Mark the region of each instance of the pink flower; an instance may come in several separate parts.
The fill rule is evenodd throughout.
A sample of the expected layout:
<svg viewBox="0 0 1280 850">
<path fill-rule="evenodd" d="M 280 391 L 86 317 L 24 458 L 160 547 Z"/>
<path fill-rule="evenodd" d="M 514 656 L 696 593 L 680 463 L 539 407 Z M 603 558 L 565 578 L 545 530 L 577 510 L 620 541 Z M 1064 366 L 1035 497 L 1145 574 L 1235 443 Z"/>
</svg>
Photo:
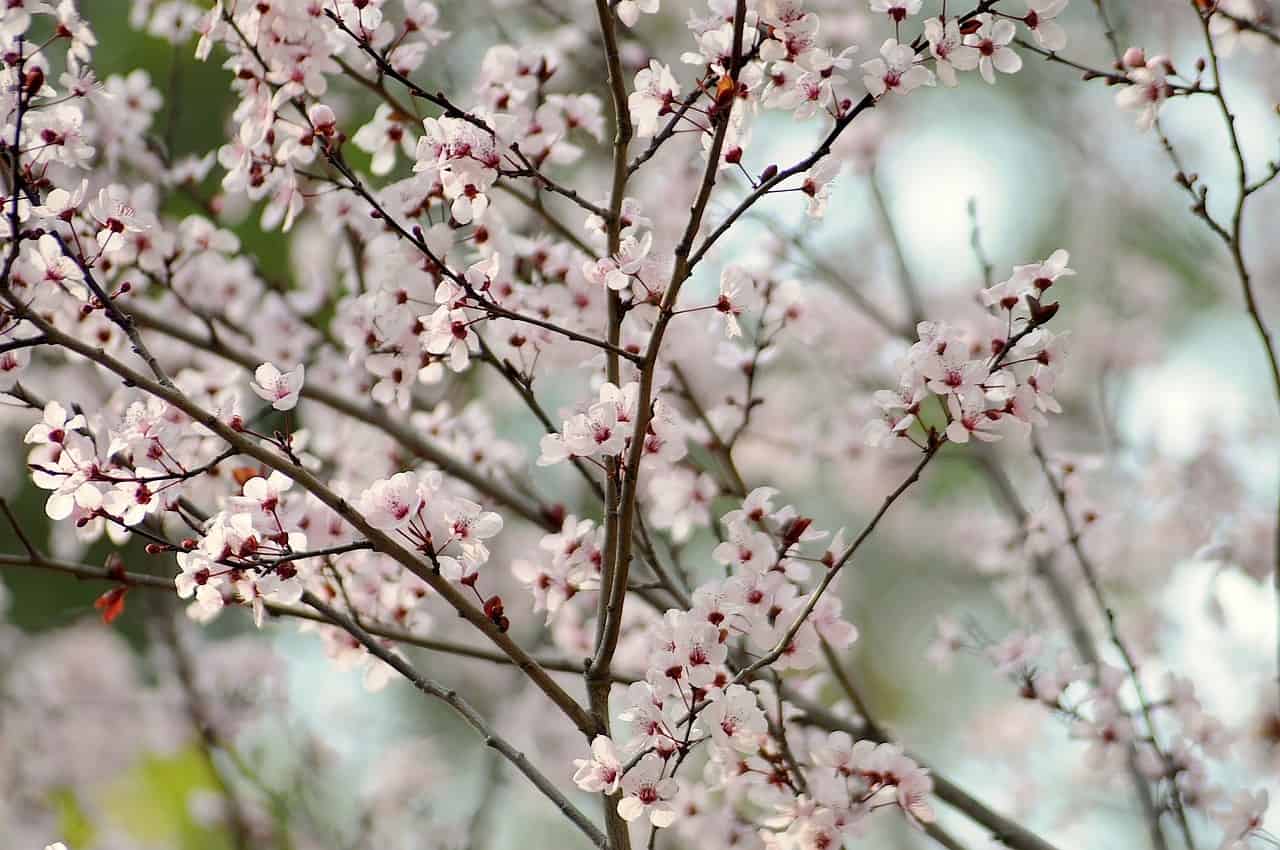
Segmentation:
<svg viewBox="0 0 1280 850">
<path fill-rule="evenodd" d="M 966 37 L 965 44 L 975 48 L 979 55 L 979 71 L 984 80 L 990 84 L 995 84 L 995 70 L 1008 74 L 1016 73 L 1022 66 L 1022 59 L 1008 46 L 1016 36 L 1016 27 L 1011 21 L 1004 19 L 997 19 L 988 14 L 980 15 L 981 26 L 976 32 Z"/>
<path fill-rule="evenodd" d="M 577 769 L 572 780 L 584 791 L 611 794 L 618 789 L 622 780 L 622 767 L 613 741 L 608 736 L 600 735 L 594 738 L 591 745 L 592 759 L 575 759 L 574 764 Z"/>
<path fill-rule="evenodd" d="M 300 364 L 291 370 L 283 372 L 271 363 L 263 363 L 254 371 L 254 380 L 249 384 L 254 393 L 264 400 L 270 402 L 273 408 L 280 411 L 292 410 L 297 404 L 304 381 L 305 371 L 305 364 Z"/>
<path fill-rule="evenodd" d="M 768 726 L 763 710 L 759 706 L 755 693 L 741 684 L 733 684 L 717 697 L 705 711 L 704 717 L 716 744 L 726 749 L 746 753 L 755 753 L 759 748 L 761 741 L 767 734 Z"/>
<path fill-rule="evenodd" d="M 360 511 L 368 522 L 376 528 L 387 530 L 403 528 L 415 517 L 423 506 L 424 500 L 418 479 L 413 472 L 400 472 L 388 479 L 376 481 L 360 495 L 358 502 Z"/>
<path fill-rule="evenodd" d="M 629 823 L 647 813 L 651 824 L 656 828 L 668 828 L 676 819 L 676 812 L 669 802 L 676 796 L 679 786 L 673 778 L 662 778 L 666 763 L 656 754 L 648 753 L 623 777 L 621 786 L 625 796 L 617 805 L 618 814 Z"/>
<path fill-rule="evenodd" d="M 908 44 L 901 44 L 891 37 L 882 44 L 879 57 L 862 64 L 863 82 L 868 92 L 877 99 L 890 92 L 904 96 L 920 86 L 931 86 L 935 84 L 934 74 L 928 69 L 917 63 L 915 50 Z"/>
</svg>

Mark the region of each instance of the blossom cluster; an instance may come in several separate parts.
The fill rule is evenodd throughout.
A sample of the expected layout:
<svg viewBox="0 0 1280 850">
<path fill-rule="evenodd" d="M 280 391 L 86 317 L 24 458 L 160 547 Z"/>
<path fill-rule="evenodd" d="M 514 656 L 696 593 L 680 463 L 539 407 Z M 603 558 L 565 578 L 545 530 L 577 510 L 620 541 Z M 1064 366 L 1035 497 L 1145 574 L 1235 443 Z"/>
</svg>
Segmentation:
<svg viewBox="0 0 1280 850">
<path fill-rule="evenodd" d="M 861 834 L 864 819 L 886 799 L 913 820 L 932 821 L 930 777 L 899 746 L 867 740 L 853 741 L 847 733 L 802 737 L 807 749 L 786 738 L 781 719 L 791 711 L 783 696 L 762 680 L 747 685 L 742 658 L 777 650 L 773 670 L 810 670 L 819 663 L 822 649 L 845 650 L 857 639 L 857 629 L 843 618 L 839 596 L 821 596 L 811 608 L 801 589 L 813 566 L 831 570 L 845 548 L 841 531 L 822 549 L 817 546 L 829 536 L 790 506 L 774 506 L 777 490 L 768 487 L 755 490 L 722 519 L 726 539 L 712 553 L 729 577 L 700 585 L 693 593 L 690 610 L 671 609 L 644 629 L 637 655 L 648 659 L 645 677 L 628 687 L 625 709 L 617 715 L 630 729 L 626 738 L 595 737 L 589 759 L 577 759 L 574 780 L 582 790 L 621 795 L 616 810 L 627 822 L 646 816 L 655 828 L 679 825 L 689 835 L 699 834 L 700 818 L 681 818 L 689 793 L 676 774 L 694 749 L 705 749 L 703 774 L 708 790 L 746 801 L 768 814 L 770 840 L 780 847 L 803 847 Z M 794 797 L 808 788 L 802 803 Z"/>
<path fill-rule="evenodd" d="M 1167 793 L 1181 807 L 1206 812 L 1223 827 L 1223 848 L 1243 847 L 1260 827 L 1268 805 L 1266 790 L 1229 792 L 1217 776 L 1230 759 L 1234 736 L 1220 719 L 1204 709 L 1191 679 L 1171 672 L 1165 675 L 1159 691 L 1148 688 L 1138 676 L 1104 661 L 1083 666 L 1067 649 L 1048 660 L 1043 637 L 1019 631 L 984 646 L 950 620 L 941 621 L 933 660 L 941 662 L 958 649 L 982 653 L 997 672 L 1016 684 L 1020 698 L 1040 705 L 1067 724 L 1072 738 L 1085 744 L 1081 757 L 1090 771 L 1122 771 L 1129 762 L 1153 785 L 1169 784 Z"/>
<path fill-rule="evenodd" d="M 973 439 L 988 442 L 999 440 L 1008 428 L 1025 433 L 1045 422 L 1044 412 L 1062 412 L 1053 394 L 1066 352 L 1067 334 L 1057 334 L 1043 327 L 1057 311 L 1058 303 L 1041 303 L 1050 287 L 1061 277 L 1075 274 L 1067 267 L 1068 253 L 1060 249 L 1045 262 L 1015 267 L 1012 277 L 981 291 L 982 302 L 992 311 L 983 336 L 973 337 L 944 323 L 922 322 L 917 329 L 919 340 L 911 347 L 895 390 L 881 390 L 874 397 L 883 417 L 868 424 L 867 440 L 875 446 L 894 436 L 920 443 L 912 429 L 923 431 L 923 439 L 931 443 L 943 437 L 953 443 L 966 443 Z M 931 424 L 928 420 L 930 398 L 938 399 L 946 424 Z"/>
<path fill-rule="evenodd" d="M 1038 632 L 994 641 L 948 614 L 928 657 L 944 664 L 960 649 L 984 655 L 1002 687 L 1066 724 L 1090 771 L 1121 769 L 1168 813 L 1214 821 L 1231 849 L 1264 837 L 1266 791 L 1234 789 L 1226 770 L 1233 735 L 1189 677 L 1170 671 L 1157 689 L 1127 641 L 1103 595 L 1118 585 L 1136 599 L 1183 560 L 1266 580 L 1274 518 L 1250 500 L 1247 477 L 1216 449 L 1183 463 L 1127 446 L 1146 471 L 1046 454 L 1040 441 L 1101 401 L 1081 383 L 1152 356 L 1140 319 L 1159 297 L 1139 280 L 1087 305 L 1056 300 L 1072 270 L 1066 249 L 994 279 L 974 214 L 972 244 L 984 280 L 957 300 L 916 282 L 875 173 L 899 115 L 940 101 L 905 97 L 924 88 L 996 85 L 1041 57 L 1116 87 L 1115 104 L 1160 135 L 1195 206 L 1243 269 L 1241 209 L 1271 178 L 1252 183 L 1237 139 L 1239 207 L 1224 227 L 1197 176 L 1185 173 L 1158 121 L 1169 99 L 1206 94 L 1230 117 L 1215 50 L 1275 37 L 1248 0 L 1195 9 L 1212 56 L 1187 67 L 1111 39 L 1115 64 L 1096 70 L 1067 57 L 1066 0 L 875 0 L 851 5 L 817 0 L 598 1 L 599 31 L 507 29 L 507 23 L 560 12 L 504 6 L 496 42 L 473 50 L 470 12 L 422 0 L 135 1 L 130 24 L 225 72 L 231 96 L 226 134 L 195 153 L 175 141 L 181 73 L 95 75 L 96 36 L 72 0 L 8 0 L 0 24 L 0 384 L 25 435 L 26 472 L 56 528 L 53 559 L 18 530 L 30 564 L 108 583 L 96 606 L 108 626 L 125 611 L 125 593 L 158 584 L 116 555 L 103 567 L 71 562 L 98 541 L 156 560 L 190 619 L 203 625 L 243 607 L 260 629 L 271 619 L 300 619 L 339 669 L 360 669 L 370 690 L 403 676 L 460 715 L 598 845 L 600 829 L 576 808 L 572 789 L 603 796 L 606 831 L 671 830 L 689 845 L 784 850 L 842 847 L 890 817 L 936 831 L 935 805 L 965 796 L 874 719 L 842 665 L 867 625 L 845 609 L 861 586 L 848 568 L 869 536 L 897 535 L 985 580 L 1014 621 L 1061 625 L 1073 649 L 1050 657 Z M 477 687 L 480 708 L 414 666 L 411 646 L 506 666 L 520 686 Z M 839 190 L 866 181 L 887 233 L 846 225 L 866 263 L 821 262 L 813 242 L 820 226 L 845 235 Z M 959 476 L 930 494 L 929 540 L 895 506 L 937 456 L 984 469 L 990 488 Z M 392 833 L 425 766 L 412 763 L 380 801 L 368 841 Z M 782 124 L 814 137 L 806 155 L 781 163 L 761 140 Z M 1044 506 L 1022 506 L 1018 463 L 1036 460 L 1050 492 Z M 780 495 L 835 481 L 840 496 L 814 509 L 783 505 Z M 1007 822 L 970 798 L 958 808 L 1003 840 Z M 530 733 L 529 758 L 487 724 L 486 713 Z M 202 647 L 186 680 L 237 666 Z M 234 751 L 233 724 L 212 723 L 203 745 Z M 683 23 L 688 32 L 678 57 L 653 47 Z M 905 309 L 885 307 L 876 285 L 895 277 Z M 254 253 L 264 238 L 289 249 L 283 264 Z M 58 773 L 35 784 L 43 795 L 75 783 Z M 1156 531 L 1137 542 L 1124 526 L 1136 516 Z M 985 505 L 987 488 L 1009 507 L 1004 519 Z M 1053 585 L 1068 557 L 1082 578 Z M 1076 249 L 1084 294 L 1095 271 Z M 459 43 L 477 60 L 455 70 Z M 84 680 L 113 697 L 106 675 Z M 1080 329 L 1108 329 L 1082 346 Z"/>
</svg>

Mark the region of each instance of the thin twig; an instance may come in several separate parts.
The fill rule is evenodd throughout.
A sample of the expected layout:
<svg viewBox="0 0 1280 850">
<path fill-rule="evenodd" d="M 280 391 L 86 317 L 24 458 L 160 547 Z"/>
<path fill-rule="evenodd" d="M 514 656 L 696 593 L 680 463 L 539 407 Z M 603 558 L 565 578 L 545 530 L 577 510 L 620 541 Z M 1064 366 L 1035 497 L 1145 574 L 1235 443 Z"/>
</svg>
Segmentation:
<svg viewBox="0 0 1280 850">
<path fill-rule="evenodd" d="M 445 687 L 419 673 L 408 661 L 386 648 L 350 618 L 330 606 L 309 592 L 303 592 L 302 601 L 319 612 L 333 624 L 344 630 L 359 642 L 373 655 L 394 669 L 425 694 L 443 701 L 482 737 L 485 745 L 495 750 L 509 761 L 581 831 L 599 848 L 610 848 L 609 841 L 587 816 L 562 794 L 554 782 L 532 765 L 526 756 L 493 730 L 483 716 L 453 690 Z"/>
<path fill-rule="evenodd" d="M 6 283 L 0 292 L 18 314 L 48 335 L 54 343 L 103 367 L 133 386 L 172 405 L 230 445 L 267 466 L 288 476 L 351 525 L 379 551 L 391 557 L 430 586 L 451 606 L 511 658 L 520 668 L 585 735 L 594 728 L 590 718 L 576 700 L 460 590 L 390 535 L 372 525 L 342 497 L 325 484 L 311 471 L 274 451 L 263 447 L 194 402 L 183 392 L 144 375 L 100 349 L 58 329 L 16 297 Z"/>
</svg>

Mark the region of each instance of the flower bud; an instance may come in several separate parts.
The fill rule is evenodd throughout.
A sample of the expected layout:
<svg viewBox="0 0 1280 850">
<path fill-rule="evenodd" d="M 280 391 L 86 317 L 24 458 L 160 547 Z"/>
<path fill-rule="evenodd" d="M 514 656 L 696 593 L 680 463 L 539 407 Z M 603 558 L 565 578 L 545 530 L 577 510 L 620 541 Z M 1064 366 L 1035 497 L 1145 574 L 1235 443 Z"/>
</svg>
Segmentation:
<svg viewBox="0 0 1280 850">
<path fill-rule="evenodd" d="M 26 92 L 29 96 L 35 95 L 44 85 L 45 77 L 43 69 L 37 66 L 26 71 L 24 84 Z"/>
<path fill-rule="evenodd" d="M 1135 46 L 1130 46 L 1124 53 L 1122 59 L 1123 65 L 1128 68 L 1137 68 L 1145 66 L 1146 62 L 1145 52 L 1142 48 Z"/>
<path fill-rule="evenodd" d="M 308 117 L 315 128 L 315 132 L 322 136 L 332 136 L 336 130 L 336 117 L 332 109 L 324 104 L 316 103 L 308 111 Z"/>
</svg>

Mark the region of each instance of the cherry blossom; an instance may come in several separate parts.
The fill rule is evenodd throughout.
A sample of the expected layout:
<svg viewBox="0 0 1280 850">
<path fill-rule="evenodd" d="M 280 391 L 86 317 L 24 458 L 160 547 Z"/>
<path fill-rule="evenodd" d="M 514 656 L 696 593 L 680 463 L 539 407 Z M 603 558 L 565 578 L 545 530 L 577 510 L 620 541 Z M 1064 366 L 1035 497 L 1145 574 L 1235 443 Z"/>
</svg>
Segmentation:
<svg viewBox="0 0 1280 850">
<path fill-rule="evenodd" d="M 890 92 L 904 96 L 920 86 L 931 86 L 935 84 L 934 72 L 917 63 L 916 51 L 909 45 L 900 43 L 895 39 L 888 39 L 881 45 L 878 58 L 867 61 L 861 65 L 864 86 L 873 97 L 879 98 Z"/>
<path fill-rule="evenodd" d="M 1050 51 L 1059 51 L 1065 48 L 1067 44 L 1066 30 L 1055 20 L 1065 9 L 1070 0 L 1025 0 L 1028 11 L 1022 20 L 1035 36 L 1040 46 Z"/>
<path fill-rule="evenodd" d="M 599 391 L 599 401 L 590 405 L 586 412 L 564 421 L 560 433 L 547 435 L 540 440 L 542 453 L 538 465 L 556 464 L 572 457 L 588 457 L 616 454 L 624 448 L 627 437 L 624 425 L 634 415 L 633 406 L 638 385 L 633 383 L 621 388 L 606 382 Z"/>
<path fill-rule="evenodd" d="M 1011 21 L 1001 18 L 996 18 L 988 14 L 980 17 L 981 25 L 977 31 L 966 37 L 965 44 L 975 48 L 979 55 L 978 69 L 983 79 L 990 84 L 995 84 L 995 71 L 1013 75 L 1022 68 L 1022 60 L 1009 46 L 1016 36 L 1016 27 Z"/>
<path fill-rule="evenodd" d="M 870 12 L 887 14 L 895 24 L 900 24 L 907 18 L 920 12 L 923 4 L 922 0 L 870 0 Z"/>
<path fill-rule="evenodd" d="M 731 338 L 741 336 L 742 331 L 737 317 L 755 302 L 755 285 L 750 275 L 737 266 L 727 266 L 721 276 L 719 297 L 716 304 L 716 310 L 724 316 L 726 335 Z"/>
<path fill-rule="evenodd" d="M 387 479 L 376 481 L 360 495 L 361 511 L 369 522 L 377 528 L 390 530 L 403 528 L 416 517 L 425 502 L 417 475 L 410 472 L 399 472 Z"/>
<path fill-rule="evenodd" d="M 464 371 L 470 363 L 471 348 L 474 343 L 469 328 L 469 320 L 464 310 L 441 305 L 431 316 L 420 317 L 419 321 L 426 325 L 422 337 L 423 348 L 430 354 L 445 356 L 452 371 Z"/>
<path fill-rule="evenodd" d="M 1167 80 L 1167 76 L 1170 72 L 1170 65 L 1167 57 L 1157 56 L 1128 68 L 1126 75 L 1131 84 L 1116 93 L 1116 103 L 1120 108 L 1137 112 L 1137 124 L 1140 129 L 1147 130 L 1154 126 L 1161 106 L 1171 93 L 1171 87 Z"/>
<path fill-rule="evenodd" d="M 352 138 L 354 144 L 373 155 L 370 169 L 374 175 L 383 175 L 389 173 L 395 163 L 398 150 L 406 155 L 412 155 L 416 147 L 416 140 L 406 127 L 407 117 L 393 114 L 392 109 L 388 104 L 382 104 L 376 110 L 372 121 L 359 129 Z M 316 122 L 321 128 L 333 122 L 325 117 L 321 122 Z"/>
<path fill-rule="evenodd" d="M 47 234 L 40 237 L 36 244 L 36 250 L 27 253 L 26 258 L 31 267 L 33 277 L 48 285 L 66 288 L 84 298 L 86 291 L 83 285 L 83 275 L 77 263 L 63 252 L 62 248 L 53 236 Z"/>
<path fill-rule="evenodd" d="M 574 781 L 583 791 L 611 794 L 619 789 L 623 776 L 623 769 L 613 742 L 606 736 L 601 735 L 594 738 L 591 744 L 592 759 L 577 759 L 573 762 L 576 769 Z"/>
<path fill-rule="evenodd" d="M 758 706 L 756 695 L 744 686 L 735 684 L 726 689 L 720 697 L 714 700 L 706 713 L 706 720 L 712 736 L 717 745 L 747 753 L 755 752 L 767 731 L 767 722 L 762 709 Z"/>
<path fill-rule="evenodd" d="M 1247 847 L 1251 836 L 1262 828 L 1269 801 L 1266 789 L 1254 792 L 1240 791 L 1231 800 L 1230 808 L 1215 815 L 1223 831 L 1223 840 L 1220 846 L 1221 850 L 1230 850 Z"/>
<path fill-rule="evenodd" d="M 943 21 L 939 18 L 930 18 L 924 22 L 925 34 L 930 46 L 930 53 L 935 59 L 934 70 L 938 78 L 948 87 L 955 87 L 958 83 L 956 71 L 968 71 L 978 67 L 980 56 L 978 49 L 965 44 L 958 23 L 954 18 Z"/>
<path fill-rule="evenodd" d="M 675 779 L 662 777 L 665 771 L 665 762 L 655 754 L 651 753 L 646 755 L 622 777 L 621 789 L 624 795 L 617 805 L 618 813 L 624 820 L 631 822 L 646 814 L 654 828 L 666 828 L 676 821 L 676 813 L 670 801 L 674 798 L 679 786 Z"/>
<path fill-rule="evenodd" d="M 282 371 L 270 363 L 262 363 L 254 372 L 254 378 L 249 387 L 262 399 L 269 402 L 274 409 L 282 411 L 292 410 L 298 402 L 305 377 L 305 364 L 300 364 L 286 371 Z"/>
<path fill-rule="evenodd" d="M 660 118 L 671 110 L 680 93 L 680 87 L 669 67 L 655 60 L 651 60 L 649 65 L 636 73 L 633 92 L 628 96 L 628 105 L 637 136 L 644 138 L 653 136 L 657 131 Z"/>
<path fill-rule="evenodd" d="M 619 18 L 627 27 L 634 27 L 638 22 L 640 13 L 655 14 L 659 11 L 660 0 L 620 0 L 616 7 L 615 11 Z"/>
<path fill-rule="evenodd" d="M 829 198 L 832 184 L 839 172 L 840 164 L 831 158 L 825 158 L 806 173 L 802 187 L 802 191 L 808 198 L 806 211 L 811 218 L 820 219 L 824 216 Z"/>
<path fill-rule="evenodd" d="M 1268 344 L 1274 258 L 1249 240 L 1269 214 L 1276 169 L 1253 141 L 1275 137 L 1265 110 L 1246 108 L 1275 47 L 1274 21 L 1252 0 L 1157 11 L 1152 0 L 1089 3 L 1068 17 L 1067 0 L 806 2 L 802 0 L 495 4 L 467 10 L 420 0 L 128 4 L 103 51 L 94 4 L 9 0 L 1 25 L 0 412 L 23 458 L 0 471 L 8 547 L 0 567 L 102 584 L 49 629 L 27 633 L 31 581 L 0 587 L 0 698 L 13 733 L 0 739 L 0 822 L 18 824 L 14 843 L 41 847 L 69 801 L 84 834 L 115 836 L 93 805 L 112 781 L 185 752 L 218 751 L 182 813 L 220 842 L 312 847 L 315 800 L 351 781 L 346 745 L 332 752 L 328 706 L 256 705 L 270 685 L 267 643 L 313 642 L 329 663 L 304 673 L 321 690 L 350 677 L 455 714 L 520 780 L 450 809 L 452 745 L 397 739 L 320 829 L 391 848 L 411 836 L 477 847 L 540 803 L 551 843 L 811 850 L 851 845 L 882 825 L 924 827 L 941 846 L 990 833 L 1017 850 L 1054 848 L 1060 836 L 1177 845 L 1261 846 L 1280 730 L 1271 647 L 1238 646 L 1215 668 L 1215 636 L 1239 633 L 1243 602 L 1275 572 L 1275 499 L 1252 459 L 1273 455 L 1272 410 L 1257 392 L 1235 393 L 1205 344 L 1188 379 L 1182 341 L 1236 318 Z M 948 732 L 980 742 L 991 771 L 936 769 L 906 753 L 931 751 L 939 730 L 905 698 L 882 718 L 864 660 L 891 663 L 896 693 L 947 704 Z M 1200 105 L 1208 151 L 1176 121 L 1145 139 L 1082 89 L 1106 87 L 1149 130 L 1168 99 Z M 142 594 L 182 599 L 183 616 L 146 615 L 163 651 L 137 654 L 116 632 L 145 610 Z M 1017 85 L 956 101 L 962 71 L 1022 74 Z M 1099 820 L 1091 803 L 1105 771 L 1136 816 Z M 266 758 L 241 729 L 266 717 L 291 732 Z M 1029 132 L 1011 117 L 1026 101 L 1064 119 Z M 1038 262 L 1013 253 L 1053 232 L 1065 245 Z M 1154 251 L 1155 242 L 1198 246 L 1184 222 L 1226 250 Z M 43 492 L 44 517 L 29 527 L 23 487 Z M 1152 50 L 1117 45 L 1117 27 Z"/>
</svg>

